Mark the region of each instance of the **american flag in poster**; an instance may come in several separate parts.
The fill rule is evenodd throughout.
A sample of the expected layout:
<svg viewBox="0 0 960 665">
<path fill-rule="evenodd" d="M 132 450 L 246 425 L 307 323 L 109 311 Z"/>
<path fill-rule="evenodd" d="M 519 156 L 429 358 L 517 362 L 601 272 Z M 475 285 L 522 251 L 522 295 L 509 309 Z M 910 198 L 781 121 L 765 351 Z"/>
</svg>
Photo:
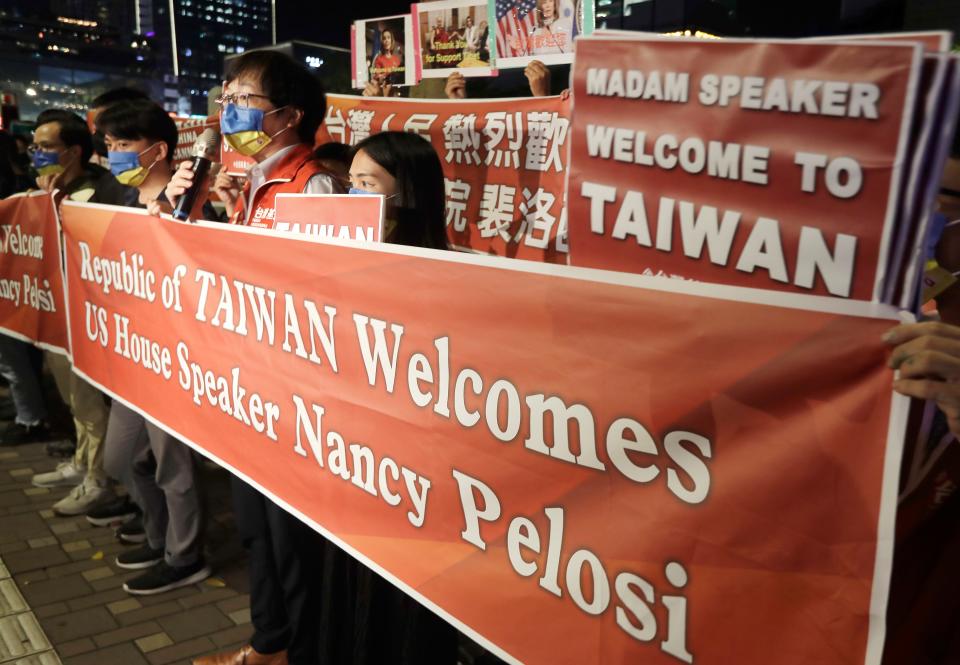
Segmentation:
<svg viewBox="0 0 960 665">
<path fill-rule="evenodd" d="M 498 27 L 496 33 L 498 57 L 516 57 L 528 55 L 529 36 L 536 30 L 536 0 L 496 0 L 496 16 Z"/>
</svg>

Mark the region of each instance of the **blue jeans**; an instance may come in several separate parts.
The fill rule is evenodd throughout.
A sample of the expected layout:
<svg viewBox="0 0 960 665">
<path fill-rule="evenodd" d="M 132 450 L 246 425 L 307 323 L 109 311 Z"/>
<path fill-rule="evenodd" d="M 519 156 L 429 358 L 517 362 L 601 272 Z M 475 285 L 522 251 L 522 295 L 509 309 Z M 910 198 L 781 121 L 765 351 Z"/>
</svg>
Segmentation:
<svg viewBox="0 0 960 665">
<path fill-rule="evenodd" d="M 47 419 L 47 411 L 40 382 L 40 376 L 33 356 L 39 357 L 40 351 L 32 345 L 0 333 L 0 375 L 9 383 L 11 395 L 17 412 L 16 422 L 25 425 L 34 425 Z"/>
</svg>

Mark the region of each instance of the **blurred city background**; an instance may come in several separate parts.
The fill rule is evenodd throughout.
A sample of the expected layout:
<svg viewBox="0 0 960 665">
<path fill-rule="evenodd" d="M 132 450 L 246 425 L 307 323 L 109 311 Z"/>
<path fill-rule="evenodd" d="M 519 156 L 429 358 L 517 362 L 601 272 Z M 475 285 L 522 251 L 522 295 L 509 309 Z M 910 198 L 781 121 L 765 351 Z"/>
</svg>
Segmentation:
<svg viewBox="0 0 960 665">
<path fill-rule="evenodd" d="M 219 86 L 225 59 L 256 47 L 280 48 L 316 71 L 330 92 L 350 92 L 349 34 L 353 19 L 409 12 L 408 0 L 367 0 L 363 3 L 281 0 L 3 0 L 0 4 L 0 96 L 2 103 L 2 127 L 16 133 L 29 132 L 30 122 L 42 109 L 56 107 L 83 112 L 91 99 L 110 88 L 123 85 L 141 88 L 177 116 L 206 115 L 211 91 Z M 597 26 L 617 29 L 666 32 L 691 30 L 726 36 L 802 36 L 949 28 L 960 35 L 960 3 L 956 0 L 806 0 L 802 2 L 758 0 L 594 0 Z"/>
</svg>

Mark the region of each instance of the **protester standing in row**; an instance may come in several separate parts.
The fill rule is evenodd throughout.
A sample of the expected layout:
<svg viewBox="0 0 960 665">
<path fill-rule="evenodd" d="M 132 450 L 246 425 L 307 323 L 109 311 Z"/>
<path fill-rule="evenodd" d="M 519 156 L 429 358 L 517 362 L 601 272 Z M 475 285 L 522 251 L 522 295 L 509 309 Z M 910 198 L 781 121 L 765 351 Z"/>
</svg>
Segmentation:
<svg viewBox="0 0 960 665">
<path fill-rule="evenodd" d="M 343 191 L 337 179 L 313 157 L 314 136 L 325 114 L 325 96 L 319 82 L 311 73 L 285 55 L 271 51 L 253 51 L 233 60 L 228 71 L 221 102 L 221 132 L 231 147 L 254 160 L 244 186 L 223 172 L 217 176 L 213 189 L 224 202 L 232 223 L 269 229 L 274 226 L 276 194 L 282 193 L 339 193 Z M 250 643 L 241 649 L 195 660 L 204 665 L 315 665 L 319 663 L 316 624 L 322 599 L 318 565 L 324 541 L 318 534 L 241 479 L 233 477 L 234 511 L 242 542 L 249 552 L 251 618 L 254 630 Z M 189 162 L 184 162 L 165 191 L 171 202 L 182 196 L 194 181 Z"/>
<path fill-rule="evenodd" d="M 320 619 L 321 663 L 418 665 L 422 663 L 454 665 L 457 661 L 458 634 L 454 628 L 345 552 L 330 544 L 324 556 L 323 609 Z M 385 196 L 384 242 L 431 249 L 447 249 L 443 174 L 440 160 L 430 143 L 416 134 L 400 132 L 384 132 L 369 137 L 356 146 L 350 172 L 352 192 Z"/>
<path fill-rule="evenodd" d="M 71 459 L 58 465 L 54 471 L 33 475 L 32 484 L 39 487 L 74 486 L 69 495 L 52 505 L 54 512 L 64 516 L 80 515 L 114 497 L 112 486 L 103 467 L 103 446 L 109 409 L 103 394 L 73 372 L 69 359 L 63 354 L 44 352 L 46 364 L 54 378 L 59 393 L 71 412 L 76 432 L 75 450 Z M 86 124 L 79 116 L 64 110 L 51 109 L 38 115 L 32 148 L 34 166 L 38 172 L 37 186 L 44 191 L 57 191 L 66 199 L 84 202 L 91 200 L 100 174 L 90 168 L 89 161 L 93 153 L 91 137 Z"/>
<path fill-rule="evenodd" d="M 111 411 L 106 446 L 106 466 L 111 475 L 123 481 L 142 510 L 147 543 L 117 556 L 116 563 L 123 568 L 146 572 L 124 583 L 124 590 L 135 595 L 155 594 L 201 581 L 211 574 L 203 553 L 201 497 L 197 486 L 194 462 L 190 448 L 122 403 L 115 402 Z M 136 188 L 138 195 L 137 207 L 144 207 L 160 198 L 172 174 L 172 159 L 178 140 L 177 126 L 162 108 L 149 100 L 118 102 L 97 117 L 97 128 L 104 133 L 112 173 L 121 184 Z"/>
</svg>

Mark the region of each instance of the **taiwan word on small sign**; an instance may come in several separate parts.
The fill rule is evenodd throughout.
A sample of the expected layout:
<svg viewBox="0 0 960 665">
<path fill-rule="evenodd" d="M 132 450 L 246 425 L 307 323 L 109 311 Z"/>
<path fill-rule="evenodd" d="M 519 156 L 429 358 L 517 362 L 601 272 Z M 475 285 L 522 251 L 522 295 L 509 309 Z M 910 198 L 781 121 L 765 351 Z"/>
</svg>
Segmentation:
<svg viewBox="0 0 960 665">
<path fill-rule="evenodd" d="M 380 242 L 383 238 L 384 197 L 379 195 L 305 194 L 278 194 L 276 198 L 276 219 L 273 229 L 282 232 L 306 235 L 321 239 L 355 240 L 373 242 Z"/>
</svg>

